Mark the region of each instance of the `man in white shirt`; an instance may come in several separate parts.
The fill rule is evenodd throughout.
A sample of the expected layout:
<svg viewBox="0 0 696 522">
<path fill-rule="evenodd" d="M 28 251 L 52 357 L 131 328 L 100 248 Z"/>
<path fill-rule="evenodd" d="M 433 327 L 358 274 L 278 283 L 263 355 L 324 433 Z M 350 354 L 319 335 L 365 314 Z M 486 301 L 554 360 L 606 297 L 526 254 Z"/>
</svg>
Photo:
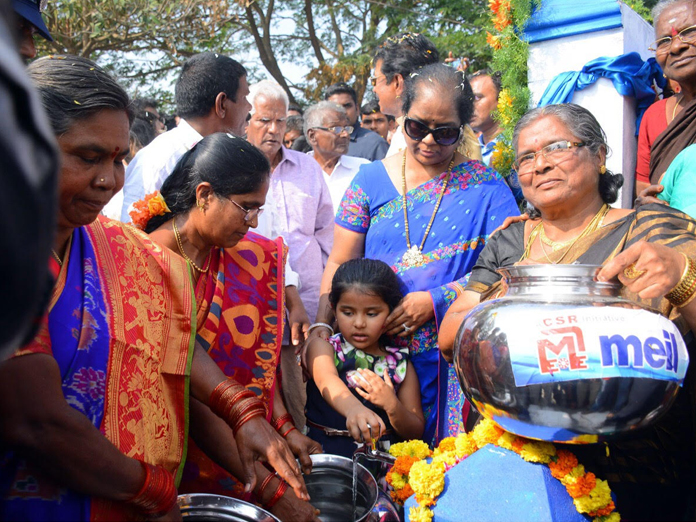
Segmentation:
<svg viewBox="0 0 696 522">
<path fill-rule="evenodd" d="M 177 112 L 182 118 L 178 127 L 159 136 L 139 152 L 127 167 L 123 191 L 124 199 L 121 214 L 122 222 L 130 222 L 129 212 L 133 203 L 142 199 L 146 195 L 159 189 L 181 157 L 205 136 L 218 132 L 228 132 L 242 137 L 246 118 L 250 108 L 246 97 L 249 92 L 245 68 L 235 60 L 217 53 L 207 52 L 192 56 L 184 65 L 175 89 Z"/>
<path fill-rule="evenodd" d="M 329 101 L 323 101 L 309 107 L 304 113 L 304 133 L 313 150 L 309 155 L 313 156 L 321 168 L 330 192 L 335 215 L 345 192 L 351 184 L 361 165 L 371 162 L 367 159 L 347 155 L 352 131 L 346 111 L 342 106 Z"/>
<path fill-rule="evenodd" d="M 176 85 L 177 114 L 181 116 L 179 126 L 159 136 L 139 152 L 128 166 L 124 188 L 124 201 L 120 217 L 123 222 L 131 222 L 129 212 L 133 203 L 142 199 L 146 195 L 160 189 L 164 181 L 170 174 L 181 157 L 204 137 L 217 132 L 226 132 L 242 136 L 251 105 L 246 98 L 249 92 L 245 68 L 234 59 L 211 52 L 195 55 L 185 63 Z M 298 344 L 301 340 L 300 333 L 305 323 L 307 315 L 298 292 L 300 285 L 299 276 L 291 267 L 289 261 L 285 264 L 286 305 L 290 315 L 289 322 L 294 331 L 293 340 Z M 278 233 L 272 233 L 273 211 L 259 215 L 257 232 L 270 238 L 278 237 Z M 270 190 L 266 202 L 266 208 L 274 209 Z"/>
</svg>

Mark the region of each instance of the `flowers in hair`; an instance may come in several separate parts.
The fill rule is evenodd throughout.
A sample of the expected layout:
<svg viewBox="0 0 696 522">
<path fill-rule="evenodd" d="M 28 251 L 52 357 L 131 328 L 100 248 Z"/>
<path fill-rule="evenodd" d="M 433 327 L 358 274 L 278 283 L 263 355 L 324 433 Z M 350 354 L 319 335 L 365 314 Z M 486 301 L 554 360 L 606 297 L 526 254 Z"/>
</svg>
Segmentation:
<svg viewBox="0 0 696 522">
<path fill-rule="evenodd" d="M 135 227 L 144 230 L 152 216 L 162 215 L 171 211 L 159 191 L 153 193 L 146 195 L 144 199 L 138 201 L 133 204 L 133 210 L 130 211 L 129 214 Z"/>
</svg>

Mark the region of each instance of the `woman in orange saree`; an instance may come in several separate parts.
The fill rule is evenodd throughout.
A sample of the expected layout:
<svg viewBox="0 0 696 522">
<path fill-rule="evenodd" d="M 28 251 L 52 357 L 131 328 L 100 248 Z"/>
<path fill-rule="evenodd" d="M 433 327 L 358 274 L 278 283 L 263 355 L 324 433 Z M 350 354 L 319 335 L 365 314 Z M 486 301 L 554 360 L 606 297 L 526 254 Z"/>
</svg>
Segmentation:
<svg viewBox="0 0 696 522">
<path fill-rule="evenodd" d="M 282 238 L 271 240 L 249 230 L 257 225 L 268 186 L 268 162 L 260 151 L 244 140 L 222 132 L 205 137 L 182 157 L 160 191 L 135 204 L 132 221 L 150 233 L 152 238 L 189 261 L 194 277 L 197 308 L 197 343 L 207 352 L 224 374 L 252 391 L 264 404 L 267 418 L 284 438 L 307 472 L 312 469 L 309 454 L 321 452 L 321 446 L 296 430 L 289 419 L 279 392 L 278 372 L 285 311 L 283 290 L 285 286 L 283 270 L 286 253 Z M 192 408 L 192 435 L 180 490 L 185 493 L 212 493 L 246 499 L 244 485 L 227 466 L 216 464 L 224 458 L 212 459 L 215 448 L 209 446 L 195 427 L 210 424 L 204 409 L 195 404 Z M 284 520 L 312 520 L 314 516 L 310 505 L 298 502 L 291 490 L 277 496 L 268 494 L 280 487 L 276 479 L 269 479 L 268 487 L 253 491 L 254 499 Z M 259 478 L 268 472 L 259 469 Z"/>
</svg>

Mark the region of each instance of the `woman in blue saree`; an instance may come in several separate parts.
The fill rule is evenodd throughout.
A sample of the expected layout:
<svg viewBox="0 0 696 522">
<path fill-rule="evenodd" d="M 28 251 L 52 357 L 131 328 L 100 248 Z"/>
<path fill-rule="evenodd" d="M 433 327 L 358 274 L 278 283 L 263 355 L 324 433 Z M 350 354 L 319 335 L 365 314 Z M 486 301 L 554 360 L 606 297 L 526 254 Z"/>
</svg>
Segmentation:
<svg viewBox="0 0 696 522">
<path fill-rule="evenodd" d="M 453 368 L 438 354 L 437 329 L 449 306 L 462 291 L 466 278 L 490 234 L 509 216 L 518 214 L 514 198 L 502 177 L 493 170 L 456 152 L 464 126 L 473 113 L 473 97 L 470 85 L 462 74 L 442 64 L 432 64 L 413 74 L 406 85 L 403 99 L 404 127 L 407 145 L 405 151 L 378 162 L 363 166 L 346 192 L 337 213 L 334 245 L 322 281 L 322 299 L 312 335 L 328 336 L 333 315 L 327 299 L 333 275 L 338 266 L 348 260 L 362 256 L 381 260 L 390 265 L 400 278 L 405 298 L 387 319 L 386 333 L 409 345 L 412 360 L 420 381 L 423 410 L 426 418 L 424 441 L 433 443 L 459 432 L 468 411 Z M 375 427 L 379 425 L 376 420 L 368 425 Z"/>
</svg>

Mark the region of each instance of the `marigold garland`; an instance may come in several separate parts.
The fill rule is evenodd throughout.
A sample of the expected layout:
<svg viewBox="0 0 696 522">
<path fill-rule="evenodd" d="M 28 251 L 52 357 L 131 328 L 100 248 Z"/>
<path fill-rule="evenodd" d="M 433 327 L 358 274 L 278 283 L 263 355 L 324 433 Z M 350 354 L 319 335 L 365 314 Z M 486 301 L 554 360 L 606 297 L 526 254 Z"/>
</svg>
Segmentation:
<svg viewBox="0 0 696 522">
<path fill-rule="evenodd" d="M 531 96 L 528 88 L 527 65 L 529 45 L 522 37 L 522 32 L 534 9 L 540 5 L 542 0 L 489 0 L 490 20 L 486 40 L 493 51 L 492 69 L 501 73 L 501 91 L 499 95 L 497 110 L 493 117 L 499 122 L 502 133 L 493 151 L 491 164 L 502 176 L 507 177 L 513 169 L 514 153 L 511 146 L 514 127 L 516 123 L 528 109 Z"/>
<path fill-rule="evenodd" d="M 433 452 L 423 441 L 414 440 L 393 445 L 389 452 L 397 458 L 386 478 L 393 490 L 391 494 L 393 500 L 402 505 L 414 492 L 419 506 L 410 508 L 409 519 L 413 522 L 432 522 L 433 516 L 432 508 L 445 487 L 445 472 L 485 445 L 492 444 L 513 451 L 526 461 L 548 465 L 552 475 L 565 486 L 578 512 L 593 517 L 594 522 L 620 522 L 620 517 L 611 498 L 611 492 L 607 482 L 596 478 L 593 473 L 585 471 L 584 467 L 570 451 L 557 448 L 551 443 L 524 438 L 505 431 L 492 421 L 484 420 L 470 433 L 444 439 Z"/>
<path fill-rule="evenodd" d="M 135 227 L 144 230 L 152 216 L 162 215 L 171 212 L 159 190 L 147 195 L 143 199 L 138 201 L 133 204 L 133 210 L 130 211 L 129 214 Z"/>
</svg>

